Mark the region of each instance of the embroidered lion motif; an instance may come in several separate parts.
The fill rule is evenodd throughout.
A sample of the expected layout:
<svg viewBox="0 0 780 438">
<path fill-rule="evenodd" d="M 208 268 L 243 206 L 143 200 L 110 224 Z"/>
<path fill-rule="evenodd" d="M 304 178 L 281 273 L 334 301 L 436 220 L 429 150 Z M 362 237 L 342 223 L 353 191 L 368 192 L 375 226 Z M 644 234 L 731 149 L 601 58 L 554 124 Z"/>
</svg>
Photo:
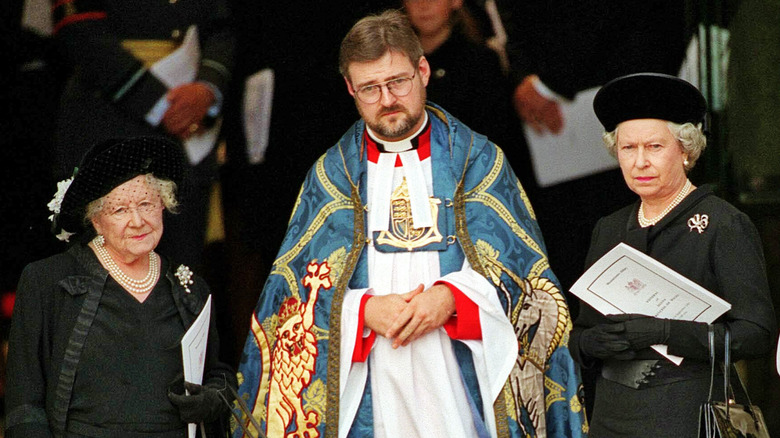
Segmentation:
<svg viewBox="0 0 780 438">
<path fill-rule="evenodd" d="M 279 313 L 279 324 L 276 330 L 276 341 L 271 358 L 271 377 L 268 402 L 268 416 L 267 433 L 269 437 L 300 438 L 319 438 L 317 427 L 320 421 L 318 412 L 312 411 L 304 412 L 302 401 L 302 391 L 310 384 L 315 368 L 317 353 L 316 337 L 313 331 L 314 317 L 314 309 L 320 288 L 329 289 L 332 285 L 329 275 L 330 269 L 326 261 L 321 264 L 312 261 L 307 267 L 308 274 L 303 278 L 303 284 L 311 289 L 308 302 L 304 303 L 294 297 L 289 298 L 281 305 Z M 285 433 L 294 418 L 296 430 Z"/>
</svg>

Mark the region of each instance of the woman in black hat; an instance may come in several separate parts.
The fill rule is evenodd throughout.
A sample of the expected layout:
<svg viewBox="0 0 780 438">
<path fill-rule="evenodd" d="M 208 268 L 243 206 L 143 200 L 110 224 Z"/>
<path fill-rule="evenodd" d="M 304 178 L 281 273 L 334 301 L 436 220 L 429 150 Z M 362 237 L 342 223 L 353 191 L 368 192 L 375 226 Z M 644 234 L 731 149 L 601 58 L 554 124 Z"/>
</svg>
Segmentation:
<svg viewBox="0 0 780 438">
<path fill-rule="evenodd" d="M 611 153 L 616 156 L 628 187 L 640 197 L 638 201 L 600 220 L 595 227 L 587 260 L 588 267 L 621 241 L 645 253 L 731 303 L 732 309 L 715 321 L 716 351 L 722 352 L 725 327 L 732 333 L 732 355 L 735 361 L 765 355 L 771 351 L 776 322 L 770 297 L 761 243 L 755 228 L 747 216 L 728 203 L 714 195 L 711 186 L 695 187 L 686 176 L 707 144 L 702 128 L 706 111 L 705 99 L 693 85 L 674 77 L 650 72 L 620 77 L 605 85 L 594 98 L 594 110 L 605 128 L 604 140 Z M 584 369 L 598 372 L 590 431 L 590 437 L 697 436 L 699 407 L 708 397 L 710 374 L 707 324 L 637 315 L 605 316 L 584 303 L 571 336 L 571 352 Z M 668 345 L 668 353 L 684 357 L 679 367 L 648 347 L 658 344 Z"/>
<path fill-rule="evenodd" d="M 213 320 L 210 325 L 202 385 L 182 383 L 182 336 L 204 307 L 210 289 L 184 265 L 177 266 L 154 251 L 163 233 L 163 211 L 176 209 L 175 188 L 182 175 L 183 158 L 179 146 L 163 138 L 140 137 L 102 142 L 88 152 L 71 179 L 60 183 L 58 193 L 49 205 L 58 239 L 78 239 L 66 252 L 28 265 L 20 278 L 11 330 L 6 395 L 7 437 L 187 437 L 187 423 L 207 423 L 214 436 L 225 433 L 224 421 L 231 399 L 229 387 L 236 388 L 235 372 L 218 361 L 218 339 Z"/>
</svg>

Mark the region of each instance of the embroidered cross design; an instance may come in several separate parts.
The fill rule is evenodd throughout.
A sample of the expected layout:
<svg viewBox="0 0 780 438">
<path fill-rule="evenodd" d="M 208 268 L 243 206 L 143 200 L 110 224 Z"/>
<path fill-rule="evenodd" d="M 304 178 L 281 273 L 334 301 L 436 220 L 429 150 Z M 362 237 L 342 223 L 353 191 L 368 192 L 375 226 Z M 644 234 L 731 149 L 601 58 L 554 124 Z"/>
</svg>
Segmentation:
<svg viewBox="0 0 780 438">
<path fill-rule="evenodd" d="M 327 261 L 326 261 L 321 264 L 314 262 L 310 263 L 307 267 L 308 274 L 303 278 L 303 282 L 304 286 L 309 287 L 312 293 L 316 294 L 320 288 L 330 289 L 332 285 L 329 275 L 330 271 Z"/>
</svg>

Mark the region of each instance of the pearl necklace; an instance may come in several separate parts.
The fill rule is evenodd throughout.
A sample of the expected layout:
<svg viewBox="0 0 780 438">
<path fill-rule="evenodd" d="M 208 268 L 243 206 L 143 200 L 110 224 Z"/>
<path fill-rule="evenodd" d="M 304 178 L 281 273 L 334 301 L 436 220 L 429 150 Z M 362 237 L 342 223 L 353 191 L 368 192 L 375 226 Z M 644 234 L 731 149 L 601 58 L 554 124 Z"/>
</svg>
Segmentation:
<svg viewBox="0 0 780 438">
<path fill-rule="evenodd" d="M 651 219 L 647 219 L 644 214 L 644 201 L 641 202 L 637 215 L 639 224 L 643 228 L 656 224 L 662 219 L 685 198 L 692 188 L 692 183 L 687 179 L 685 184 L 681 190 L 668 206 L 658 215 Z"/>
<path fill-rule="evenodd" d="M 92 242 L 93 246 L 98 257 L 109 273 L 122 287 L 131 293 L 140 295 L 150 292 L 156 284 L 159 276 L 160 268 L 159 257 L 152 251 L 149 252 L 149 271 L 145 278 L 138 280 L 132 278 L 123 272 L 118 266 L 110 255 L 107 249 L 98 241 L 100 237 L 96 237 Z"/>
</svg>

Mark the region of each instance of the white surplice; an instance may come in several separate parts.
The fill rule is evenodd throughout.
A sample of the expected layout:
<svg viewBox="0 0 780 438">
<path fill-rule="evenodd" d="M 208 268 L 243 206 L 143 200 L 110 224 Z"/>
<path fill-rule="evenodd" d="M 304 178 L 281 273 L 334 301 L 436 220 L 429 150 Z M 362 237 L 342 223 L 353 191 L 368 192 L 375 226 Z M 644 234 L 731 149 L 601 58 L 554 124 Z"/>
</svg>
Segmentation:
<svg viewBox="0 0 780 438">
<path fill-rule="evenodd" d="M 469 438 L 477 436 L 472 414 L 450 339 L 444 328 L 437 329 L 404 347 L 391 348 L 392 340 L 377 335 L 367 362 L 355 363 L 351 361 L 357 335 L 359 304 L 363 295 L 404 294 L 423 284 L 427 290 L 436 280 L 444 280 L 454 285 L 479 306 L 482 340 L 463 341 L 471 350 L 478 376 L 487 428 L 491 436 L 495 436 L 493 402 L 500 393 L 517 356 L 517 342 L 511 325 L 504 314 L 494 288 L 490 282 L 472 270 L 466 261 L 461 270 L 441 276 L 438 251 L 378 252 L 371 243 L 367 246 L 369 285 L 367 289 L 347 290 L 342 310 L 341 367 L 340 373 L 341 393 L 339 436 L 345 437 L 354 419 L 366 384 L 369 365 L 371 373 L 374 436 L 378 438 L 415 437 Z M 403 167 L 393 167 L 398 153 L 382 153 L 377 163 L 368 163 L 368 238 L 376 228 L 388 228 L 391 193 L 407 178 L 414 222 L 418 226 L 433 219 L 420 213 L 420 197 L 424 195 L 425 207 L 432 192 L 431 157 L 420 160 L 415 150 L 400 153 Z"/>
</svg>

